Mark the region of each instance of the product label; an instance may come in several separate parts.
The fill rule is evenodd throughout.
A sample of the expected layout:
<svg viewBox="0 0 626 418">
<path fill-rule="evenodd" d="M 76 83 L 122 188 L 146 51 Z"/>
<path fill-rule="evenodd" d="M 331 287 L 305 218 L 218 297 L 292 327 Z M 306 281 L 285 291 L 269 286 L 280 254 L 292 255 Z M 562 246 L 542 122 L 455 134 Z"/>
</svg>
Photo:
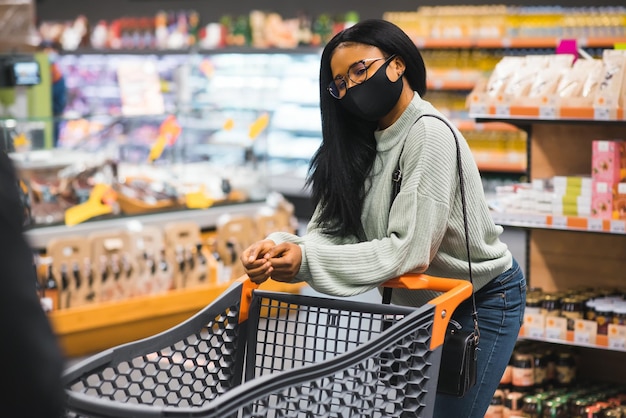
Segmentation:
<svg viewBox="0 0 626 418">
<path fill-rule="evenodd" d="M 598 218 L 589 218 L 587 221 L 587 229 L 590 231 L 594 231 L 598 232 L 603 230 L 603 220 Z"/>
<path fill-rule="evenodd" d="M 531 338 L 544 338 L 545 322 L 545 316 L 541 314 L 533 313 L 525 313 L 524 318 L 524 331 L 525 335 Z"/>
<path fill-rule="evenodd" d="M 520 387 L 530 387 L 534 385 L 534 372 L 533 368 L 523 368 L 513 367 L 512 372 L 512 382 L 513 386 Z"/>
<path fill-rule="evenodd" d="M 546 322 L 545 333 L 546 338 L 551 339 L 566 340 L 567 330 L 567 325 L 568 321 L 567 318 L 552 316 L 547 316 L 545 322 Z"/>
<path fill-rule="evenodd" d="M 541 106 L 539 109 L 539 117 L 542 119 L 556 119 L 558 115 L 557 114 L 557 109 L 553 106 Z"/>
<path fill-rule="evenodd" d="M 597 322 L 593 321 L 585 320 L 575 320 L 574 341 L 575 343 L 585 345 L 595 344 L 597 335 Z"/>
<path fill-rule="evenodd" d="M 625 222 L 621 220 L 611 220 L 610 225 L 610 231 L 611 233 L 622 234 L 626 233 L 626 222 Z"/>
<path fill-rule="evenodd" d="M 611 113 L 610 108 L 606 107 L 595 107 L 594 110 L 594 119 L 599 120 L 609 120 L 611 117 Z"/>
<path fill-rule="evenodd" d="M 609 324 L 608 329 L 608 344 L 609 348 L 616 350 L 626 351 L 626 326 L 623 325 Z"/>
</svg>

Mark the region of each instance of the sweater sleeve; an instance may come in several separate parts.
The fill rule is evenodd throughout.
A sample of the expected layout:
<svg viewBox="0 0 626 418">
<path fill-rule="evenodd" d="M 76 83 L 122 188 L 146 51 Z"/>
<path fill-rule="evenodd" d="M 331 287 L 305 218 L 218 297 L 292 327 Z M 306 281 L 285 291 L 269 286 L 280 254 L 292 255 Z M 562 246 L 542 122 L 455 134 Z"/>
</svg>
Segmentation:
<svg viewBox="0 0 626 418">
<path fill-rule="evenodd" d="M 454 197 L 455 145 L 448 128 L 439 121 L 419 122 L 412 128 L 402 155 L 401 166 L 404 176 L 401 190 L 389 210 L 389 199 L 391 184 L 392 161 L 398 157 L 399 147 L 395 155 L 391 153 L 381 160 L 381 170 L 376 169 L 365 203 L 366 208 L 362 220 L 368 240 L 360 243 L 354 237 L 348 238 L 329 237 L 319 232 L 314 220 L 309 224 L 306 236 L 300 237 L 283 233 L 272 234 L 269 238 L 278 243 L 287 241 L 299 244 L 302 249 L 303 258 L 298 278 L 307 282 L 317 291 L 334 296 L 352 296 L 373 289 L 389 279 L 410 271 L 424 272 L 435 255 L 446 231 L 450 212 L 450 200 Z M 428 124 L 428 142 L 422 139 L 426 134 L 426 124 Z"/>
</svg>

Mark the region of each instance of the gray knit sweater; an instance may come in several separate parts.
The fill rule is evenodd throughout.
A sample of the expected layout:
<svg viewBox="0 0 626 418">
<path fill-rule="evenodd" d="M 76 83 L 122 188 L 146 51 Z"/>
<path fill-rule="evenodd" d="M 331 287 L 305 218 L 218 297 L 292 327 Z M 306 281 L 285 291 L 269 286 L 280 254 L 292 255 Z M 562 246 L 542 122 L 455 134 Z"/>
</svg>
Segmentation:
<svg viewBox="0 0 626 418">
<path fill-rule="evenodd" d="M 301 237 L 286 233 L 274 233 L 267 237 L 277 243 L 290 242 L 300 244 L 302 251 L 302 263 L 297 278 L 321 293 L 336 296 L 350 296 L 362 293 L 377 287 L 384 281 L 407 272 L 425 273 L 433 276 L 469 279 L 460 193 L 458 178 L 455 140 L 449 128 L 442 121 L 426 116 L 415 122 L 421 113 L 442 115 L 428 102 L 415 93 L 413 100 L 398 120 L 391 126 L 375 133 L 378 153 L 366 187 L 367 193 L 361 218 L 367 241 L 359 242 L 356 237 L 331 237 L 321 233 L 316 222 L 317 209 L 313 215 L 305 235 Z M 486 203 L 479 172 L 469 148 L 461 134 L 457 131 L 460 140 L 469 226 L 470 251 L 475 290 L 479 289 L 492 279 L 512 266 L 512 256 L 505 244 L 498 239 L 503 228 L 494 224 Z M 429 291 L 410 291 L 398 289 L 393 292 L 393 303 L 419 307 L 437 293 Z M 392 175 L 399 159 L 403 176 L 401 188 L 391 207 Z"/>
</svg>

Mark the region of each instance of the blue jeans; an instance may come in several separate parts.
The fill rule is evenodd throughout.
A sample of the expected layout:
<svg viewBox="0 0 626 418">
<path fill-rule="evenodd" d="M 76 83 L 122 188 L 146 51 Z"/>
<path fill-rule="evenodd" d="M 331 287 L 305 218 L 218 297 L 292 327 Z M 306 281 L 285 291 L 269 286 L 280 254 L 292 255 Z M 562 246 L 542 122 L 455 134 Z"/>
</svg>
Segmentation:
<svg viewBox="0 0 626 418">
<path fill-rule="evenodd" d="M 526 280 L 518 264 L 514 259 L 512 268 L 498 276 L 478 291 L 475 295 L 480 333 L 477 380 L 476 385 L 462 398 L 437 393 L 433 418 L 483 418 L 512 354 L 522 324 L 526 300 Z M 471 300 L 465 300 L 454 312 L 453 319 L 459 322 L 464 329 L 472 329 L 473 325 Z"/>
</svg>

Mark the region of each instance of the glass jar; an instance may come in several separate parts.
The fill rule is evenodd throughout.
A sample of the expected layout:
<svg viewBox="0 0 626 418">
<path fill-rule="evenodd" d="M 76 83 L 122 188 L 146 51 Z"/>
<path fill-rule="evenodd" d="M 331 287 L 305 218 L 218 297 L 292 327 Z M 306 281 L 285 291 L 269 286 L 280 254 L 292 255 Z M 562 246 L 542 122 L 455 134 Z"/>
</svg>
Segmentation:
<svg viewBox="0 0 626 418">
<path fill-rule="evenodd" d="M 503 418 L 504 408 L 504 393 L 500 390 L 496 390 L 493 396 L 489 406 L 483 418 Z"/>
<path fill-rule="evenodd" d="M 576 374 L 576 362 L 574 357 L 572 353 L 568 352 L 559 352 L 558 355 L 556 364 L 557 380 L 557 384 L 560 386 L 570 386 L 574 382 Z"/>
<path fill-rule="evenodd" d="M 534 396 L 527 396 L 523 398 L 522 403 L 521 416 L 525 418 L 541 418 L 541 404 L 539 400 Z"/>
<path fill-rule="evenodd" d="M 541 306 L 541 313 L 545 316 L 560 316 L 561 308 L 561 300 L 559 295 L 555 294 L 545 294 L 542 301 Z"/>
<path fill-rule="evenodd" d="M 615 304 L 613 308 L 613 312 L 612 323 L 618 325 L 626 325 L 626 303 L 622 302 Z"/>
<path fill-rule="evenodd" d="M 532 355 L 527 353 L 515 353 L 512 362 L 512 386 L 513 390 L 524 393 L 528 393 L 533 389 L 535 381 L 534 376 L 534 368 L 533 366 L 534 360 Z"/>
<path fill-rule="evenodd" d="M 542 294 L 536 293 L 538 294 L 533 294 L 527 295 L 526 301 L 525 314 L 540 314 L 541 312 L 542 302 L 543 298 Z"/>
<path fill-rule="evenodd" d="M 548 383 L 548 359 L 545 354 L 540 352 L 533 353 L 533 367 L 534 385 L 536 389 L 544 388 Z"/>
<path fill-rule="evenodd" d="M 508 416 L 516 416 L 521 413 L 524 394 L 520 392 L 510 392 L 506 394 L 504 401 L 504 413 L 505 417 Z"/>
<path fill-rule="evenodd" d="M 565 297 L 561 302 L 561 315 L 567 319 L 567 331 L 574 331 L 575 320 L 584 318 L 584 305 L 582 299 L 576 296 Z"/>
<path fill-rule="evenodd" d="M 597 301 L 595 308 L 595 320 L 597 324 L 597 335 L 608 335 L 608 326 L 613 320 L 613 304 L 610 302 L 599 300 L 601 301 Z"/>
</svg>

